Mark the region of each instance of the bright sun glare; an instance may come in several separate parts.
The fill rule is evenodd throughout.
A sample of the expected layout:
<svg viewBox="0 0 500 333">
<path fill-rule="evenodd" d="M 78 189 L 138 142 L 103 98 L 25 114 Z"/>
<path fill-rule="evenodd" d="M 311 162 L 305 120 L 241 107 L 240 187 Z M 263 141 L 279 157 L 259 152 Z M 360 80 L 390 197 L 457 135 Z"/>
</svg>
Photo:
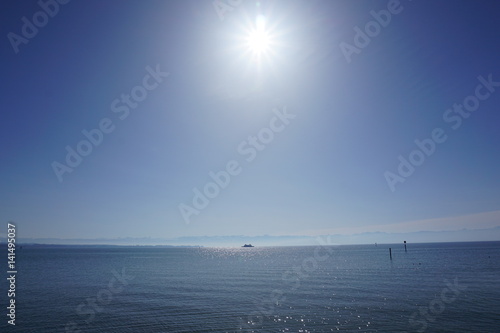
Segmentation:
<svg viewBox="0 0 500 333">
<path fill-rule="evenodd" d="M 258 56 L 264 53 L 268 52 L 271 44 L 271 40 L 269 34 L 266 30 L 265 18 L 262 14 L 256 17 L 255 27 L 251 31 L 250 30 L 246 39 L 247 46 L 253 54 Z"/>
<path fill-rule="evenodd" d="M 247 69 L 253 71 L 257 70 L 257 73 L 262 74 L 264 70 L 273 70 L 274 64 L 279 56 L 283 43 L 281 38 L 284 33 L 276 31 L 277 23 L 271 23 L 269 17 L 259 14 L 253 17 L 245 16 L 238 22 L 238 28 L 233 36 L 235 43 L 231 46 L 232 50 L 238 52 L 238 60 L 244 61 L 248 67 Z"/>
<path fill-rule="evenodd" d="M 270 44 L 270 40 L 268 34 L 264 31 L 260 31 L 256 30 L 256 31 L 251 32 L 247 39 L 248 46 L 252 51 L 253 52 L 257 54 L 260 54 L 268 50 Z"/>
</svg>

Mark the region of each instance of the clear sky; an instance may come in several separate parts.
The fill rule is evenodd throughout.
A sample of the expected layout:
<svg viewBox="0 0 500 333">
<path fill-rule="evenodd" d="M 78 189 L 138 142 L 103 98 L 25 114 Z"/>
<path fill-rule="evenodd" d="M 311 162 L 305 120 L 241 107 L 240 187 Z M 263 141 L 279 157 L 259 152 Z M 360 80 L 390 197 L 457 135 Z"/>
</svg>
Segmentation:
<svg viewBox="0 0 500 333">
<path fill-rule="evenodd" d="M 121 1 L 8 1 L 0 2 L 2 42 L 1 118 L 0 125 L 0 221 L 17 221 L 20 236 L 34 238 L 190 237 L 220 235 L 316 235 L 353 232 L 443 230 L 490 228 L 500 225 L 500 66 L 500 4 L 496 1 L 284 1 Z"/>
</svg>

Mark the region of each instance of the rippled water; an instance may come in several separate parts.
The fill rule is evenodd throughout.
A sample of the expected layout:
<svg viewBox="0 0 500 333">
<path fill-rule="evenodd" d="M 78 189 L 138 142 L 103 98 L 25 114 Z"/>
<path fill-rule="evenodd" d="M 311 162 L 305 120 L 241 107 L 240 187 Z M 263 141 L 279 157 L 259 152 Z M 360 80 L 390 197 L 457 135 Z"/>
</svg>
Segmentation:
<svg viewBox="0 0 500 333">
<path fill-rule="evenodd" d="M 388 245 L 377 245 L 328 247 L 200 248 L 89 247 L 37 248 L 26 246 L 18 251 L 17 306 L 16 328 L 8 327 L 9 331 L 26 332 L 284 332 L 500 332 L 500 242 L 474 243 L 409 244 L 407 254 L 401 244 L 393 245 L 393 260 L 389 259 Z M 6 305 L 6 296 L 0 298 L 3 310 Z M 0 327 L 6 327 L 6 316 L 2 313 L 3 321 Z M 6 281 L 2 279 L 2 290 L 6 290 Z"/>
</svg>

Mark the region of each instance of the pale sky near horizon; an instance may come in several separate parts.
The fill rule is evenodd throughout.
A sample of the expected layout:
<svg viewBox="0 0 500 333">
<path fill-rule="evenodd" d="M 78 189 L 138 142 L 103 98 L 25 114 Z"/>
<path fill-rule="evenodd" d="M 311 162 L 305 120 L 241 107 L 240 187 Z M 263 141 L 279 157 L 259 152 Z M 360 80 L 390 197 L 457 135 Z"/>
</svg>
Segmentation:
<svg viewBox="0 0 500 333">
<path fill-rule="evenodd" d="M 499 3 L 495 1 L 338 1 L 316 0 L 241 1 L 236 7 L 208 1 L 73 1 L 63 4 L 50 0 L 33 1 L 5 1 L 1 3 L 2 116 L 0 135 L 0 220 L 17 222 L 24 238 L 174 237 L 217 235 L 303 235 L 379 231 L 397 226 L 398 231 L 475 229 L 500 226 L 500 134 Z"/>
</svg>

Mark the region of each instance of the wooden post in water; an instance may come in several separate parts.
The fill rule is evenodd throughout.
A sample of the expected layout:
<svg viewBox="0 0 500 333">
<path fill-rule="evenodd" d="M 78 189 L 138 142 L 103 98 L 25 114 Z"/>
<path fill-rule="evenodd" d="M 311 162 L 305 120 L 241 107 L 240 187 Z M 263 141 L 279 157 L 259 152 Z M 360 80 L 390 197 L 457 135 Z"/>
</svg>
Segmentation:
<svg viewBox="0 0 500 333">
<path fill-rule="evenodd" d="M 405 252 L 407 252 L 406 241 L 404 241 L 404 244 Z"/>
<path fill-rule="evenodd" d="M 392 250 L 393 249 L 389 248 L 390 258 L 392 261 Z"/>
</svg>

